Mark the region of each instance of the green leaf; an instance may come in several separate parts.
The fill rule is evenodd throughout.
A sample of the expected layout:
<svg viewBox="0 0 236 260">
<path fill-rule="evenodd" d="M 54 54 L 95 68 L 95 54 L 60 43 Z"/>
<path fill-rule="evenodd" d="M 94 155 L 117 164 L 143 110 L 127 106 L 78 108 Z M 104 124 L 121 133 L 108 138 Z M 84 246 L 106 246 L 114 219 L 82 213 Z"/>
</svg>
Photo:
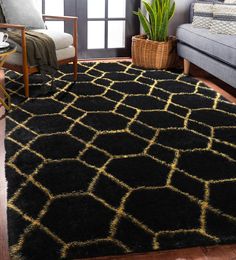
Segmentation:
<svg viewBox="0 0 236 260">
<path fill-rule="evenodd" d="M 147 19 L 142 13 L 140 9 L 136 14 L 138 15 L 140 22 L 145 32 L 149 38 L 151 37 L 151 33 L 150 24 Z"/>
<path fill-rule="evenodd" d="M 152 38 L 154 37 L 155 29 L 155 14 L 153 9 L 151 5 L 148 3 L 144 1 L 145 2 L 143 2 L 146 9 L 149 15 L 150 19 L 150 27 L 151 33 L 150 37 Z"/>
<path fill-rule="evenodd" d="M 170 19 L 174 16 L 175 11 L 176 7 L 174 0 L 152 0 L 152 3 L 149 3 L 145 1 L 147 0 L 143 0 L 143 3 L 149 17 L 147 20 L 146 13 L 142 13 L 142 12 L 139 8 L 139 12 L 134 12 L 139 18 L 141 24 L 145 32 L 150 40 L 159 41 L 166 41 L 168 38 L 168 31 Z"/>
<path fill-rule="evenodd" d="M 171 7 L 169 13 L 169 20 L 173 17 L 175 12 L 176 6 L 175 2 L 174 2 Z"/>
</svg>

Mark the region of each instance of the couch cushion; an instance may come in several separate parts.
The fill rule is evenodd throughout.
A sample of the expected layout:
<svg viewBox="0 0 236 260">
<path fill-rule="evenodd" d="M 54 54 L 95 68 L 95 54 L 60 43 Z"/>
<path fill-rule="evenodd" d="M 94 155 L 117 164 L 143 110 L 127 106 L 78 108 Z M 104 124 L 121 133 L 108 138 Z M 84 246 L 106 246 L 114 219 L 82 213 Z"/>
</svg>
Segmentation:
<svg viewBox="0 0 236 260">
<path fill-rule="evenodd" d="M 192 23 L 194 27 L 199 28 L 210 28 L 213 18 L 213 2 L 211 3 L 206 2 L 202 2 L 200 3 L 195 3 L 194 8 L 194 12 L 193 21 Z"/>
<path fill-rule="evenodd" d="M 73 39 L 72 35 L 63 32 L 53 31 L 45 29 L 36 29 L 38 30 L 33 30 L 35 31 L 46 34 L 53 39 L 54 42 L 56 47 L 56 50 L 64 49 L 68 47 L 73 44 Z M 21 46 L 17 44 L 17 52 L 22 52 L 22 48 Z M 10 39 L 9 41 L 11 41 Z"/>
<path fill-rule="evenodd" d="M 179 26 L 177 30 L 177 39 L 182 42 L 196 49 L 198 49 L 202 52 L 217 59 L 226 63 L 232 66 L 236 66 L 236 36 L 229 35 L 215 34 L 211 33 L 208 29 L 203 29 L 195 28 L 190 24 L 184 24 Z"/>
<path fill-rule="evenodd" d="M 236 35 L 236 4 L 215 4 L 213 8 L 213 12 L 214 18 L 211 26 L 210 31 L 214 33 L 227 34 L 232 35 Z"/>
<path fill-rule="evenodd" d="M 190 18 L 189 22 L 191 23 L 193 21 L 194 11 L 194 7 L 195 3 L 202 3 L 211 2 L 215 3 L 215 4 L 224 2 L 224 0 L 198 0 L 198 1 L 191 3 L 190 8 Z M 235 1 L 236 1 L 236 0 L 233 0 Z"/>
</svg>

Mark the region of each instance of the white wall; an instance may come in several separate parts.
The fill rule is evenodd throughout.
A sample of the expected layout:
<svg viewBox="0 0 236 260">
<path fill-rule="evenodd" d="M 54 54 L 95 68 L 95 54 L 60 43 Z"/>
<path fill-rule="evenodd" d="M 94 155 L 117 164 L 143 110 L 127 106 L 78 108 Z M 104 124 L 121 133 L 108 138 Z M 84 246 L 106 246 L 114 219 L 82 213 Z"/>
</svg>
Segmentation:
<svg viewBox="0 0 236 260">
<path fill-rule="evenodd" d="M 175 35 L 176 31 L 176 28 L 181 24 L 190 22 L 189 21 L 189 12 L 191 3 L 195 1 L 193 0 L 175 0 L 176 4 L 176 11 L 174 16 L 170 24 L 169 34 L 174 35 Z"/>
<path fill-rule="evenodd" d="M 170 24 L 169 33 L 171 35 L 175 35 L 176 29 L 179 25 L 184 23 L 188 23 L 189 19 L 189 12 L 191 3 L 195 1 L 193 0 L 175 0 L 176 4 L 176 11 L 174 16 Z M 146 0 L 150 2 L 152 1 L 150 0 Z"/>
</svg>

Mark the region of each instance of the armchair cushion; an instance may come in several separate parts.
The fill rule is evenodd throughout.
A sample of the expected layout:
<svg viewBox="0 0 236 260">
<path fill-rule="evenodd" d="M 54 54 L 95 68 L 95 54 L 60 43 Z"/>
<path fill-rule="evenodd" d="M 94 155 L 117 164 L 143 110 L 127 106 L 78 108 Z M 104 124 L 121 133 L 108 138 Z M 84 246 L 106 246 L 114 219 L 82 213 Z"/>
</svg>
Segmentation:
<svg viewBox="0 0 236 260">
<path fill-rule="evenodd" d="M 36 4 L 34 0 L 4 0 L 0 0 L 0 2 L 5 19 L 7 23 L 24 25 L 29 29 L 44 29 L 45 27 L 40 11 L 37 8 Z"/>
<path fill-rule="evenodd" d="M 63 49 L 57 50 L 56 51 L 57 60 L 59 61 L 72 58 L 75 56 L 75 50 L 74 46 L 70 46 L 68 47 Z M 22 66 L 22 53 L 18 52 L 16 52 L 8 57 L 6 61 L 7 63 L 16 65 L 21 66 Z"/>
<path fill-rule="evenodd" d="M 38 29 L 34 31 L 36 31 L 48 35 L 54 41 L 56 48 L 56 50 L 58 50 L 66 48 L 73 44 L 73 36 L 70 34 L 58 31 L 43 29 Z"/>
<path fill-rule="evenodd" d="M 47 35 L 53 40 L 55 44 L 56 50 L 59 50 L 64 49 L 72 45 L 73 43 L 73 39 L 72 35 L 63 32 L 53 31 L 45 29 L 36 29 L 38 30 L 33 30 L 35 31 L 46 34 Z M 22 52 L 22 48 L 18 43 L 17 46 L 17 52 Z"/>
</svg>

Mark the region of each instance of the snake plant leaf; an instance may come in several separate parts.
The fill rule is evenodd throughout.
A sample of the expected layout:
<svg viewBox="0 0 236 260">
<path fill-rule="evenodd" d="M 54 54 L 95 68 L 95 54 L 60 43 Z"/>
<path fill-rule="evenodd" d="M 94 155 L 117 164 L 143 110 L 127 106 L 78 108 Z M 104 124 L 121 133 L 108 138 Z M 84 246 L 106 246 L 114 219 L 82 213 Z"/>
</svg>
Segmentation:
<svg viewBox="0 0 236 260">
<path fill-rule="evenodd" d="M 160 1 L 158 0 L 154 0 L 156 3 L 157 12 L 156 17 L 156 25 L 155 34 L 155 38 L 152 40 L 158 41 L 159 39 L 159 34 L 161 27 L 161 23 L 162 17 L 161 19 L 162 15 Z"/>
<path fill-rule="evenodd" d="M 144 15 L 141 11 L 140 9 L 138 12 L 134 12 L 139 18 L 140 21 L 144 30 L 148 37 L 149 38 L 151 39 L 151 36 L 152 32 L 151 34 L 150 24 L 146 17 Z"/>
<path fill-rule="evenodd" d="M 153 0 L 151 6 L 152 4 L 152 8 L 156 14 L 157 10 L 157 5 L 156 0 Z"/>
<path fill-rule="evenodd" d="M 169 20 L 173 17 L 175 12 L 176 6 L 175 2 L 174 2 L 171 7 L 169 13 Z"/>
<path fill-rule="evenodd" d="M 150 27 L 151 33 L 150 37 L 152 38 L 154 37 L 155 29 L 155 14 L 153 9 L 151 5 L 145 1 L 143 3 L 149 15 L 150 23 Z"/>
<path fill-rule="evenodd" d="M 173 16 L 175 12 L 176 6 L 174 0 L 152 0 L 152 3 L 149 3 L 145 0 L 143 0 L 143 3 L 146 10 L 146 13 L 142 13 L 142 12 L 139 8 L 139 11 L 134 13 L 139 16 L 139 19 L 141 24 L 145 32 L 150 40 L 157 41 L 167 41 L 168 39 L 168 29 L 170 20 Z M 149 19 L 147 19 L 146 14 L 147 13 L 149 17 Z"/>
</svg>

